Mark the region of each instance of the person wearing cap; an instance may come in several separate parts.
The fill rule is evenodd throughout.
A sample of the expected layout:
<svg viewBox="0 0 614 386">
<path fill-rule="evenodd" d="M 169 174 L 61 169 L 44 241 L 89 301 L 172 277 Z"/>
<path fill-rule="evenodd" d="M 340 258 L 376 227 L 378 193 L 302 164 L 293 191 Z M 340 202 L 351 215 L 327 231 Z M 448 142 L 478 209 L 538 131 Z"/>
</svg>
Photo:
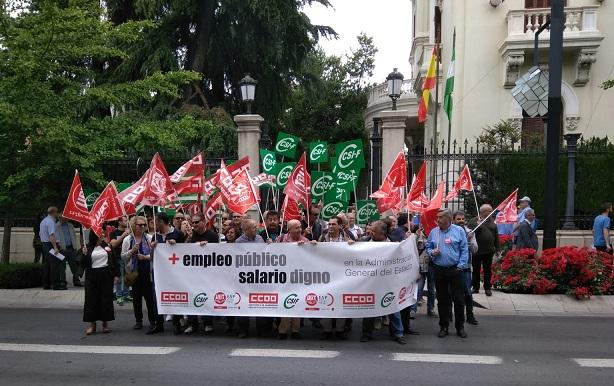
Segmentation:
<svg viewBox="0 0 614 386">
<path fill-rule="evenodd" d="M 523 196 L 519 201 L 517 222 L 514 228 L 514 234 L 517 236 L 518 229 L 525 219 L 527 214 L 527 210 L 531 209 L 530 203 L 531 205 L 531 199 L 527 196 Z M 531 226 L 534 231 L 537 229 L 535 220 L 531 221 Z"/>
</svg>

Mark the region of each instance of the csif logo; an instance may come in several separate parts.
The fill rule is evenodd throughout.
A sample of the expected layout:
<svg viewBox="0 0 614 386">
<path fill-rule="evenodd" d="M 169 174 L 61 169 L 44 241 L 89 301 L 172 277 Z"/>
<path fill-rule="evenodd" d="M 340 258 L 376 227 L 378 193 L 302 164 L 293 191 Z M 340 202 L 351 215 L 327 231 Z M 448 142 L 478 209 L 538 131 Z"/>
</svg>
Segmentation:
<svg viewBox="0 0 614 386">
<path fill-rule="evenodd" d="M 263 158 L 263 169 L 266 171 L 270 171 L 275 165 L 276 161 L 274 157 L 273 153 L 267 153 Z"/>
<path fill-rule="evenodd" d="M 327 217 L 331 217 L 336 215 L 340 212 L 343 205 L 341 202 L 334 201 L 329 203 L 324 206 L 322 210 L 323 214 Z"/>
<path fill-rule="evenodd" d="M 326 151 L 325 145 L 323 143 L 319 143 L 321 144 L 318 144 L 311 150 L 310 155 L 310 159 L 312 160 L 316 160 L 320 158 Z"/>
<path fill-rule="evenodd" d="M 395 298 L 393 292 L 387 292 L 382 298 L 380 304 L 383 308 L 385 308 L 391 305 L 393 302 Z"/>
<path fill-rule="evenodd" d="M 202 307 L 207 302 L 208 298 L 206 293 L 205 292 L 201 292 L 194 297 L 193 301 L 193 305 L 198 308 Z"/>
<path fill-rule="evenodd" d="M 280 170 L 277 176 L 277 180 L 280 185 L 282 185 L 286 184 L 288 180 L 293 169 L 293 165 L 288 165 L 286 166 Z"/>
<path fill-rule="evenodd" d="M 285 299 L 283 304 L 284 308 L 289 309 L 291 309 L 295 307 L 298 303 L 299 302 L 299 298 L 297 294 L 289 294 Z"/>
<path fill-rule="evenodd" d="M 278 152 L 284 152 L 292 149 L 296 147 L 298 145 L 297 144 L 293 138 L 284 138 L 279 141 L 276 145 L 275 150 Z"/>
<path fill-rule="evenodd" d="M 312 192 L 313 196 L 318 197 L 324 195 L 324 193 L 334 187 L 334 180 L 332 175 L 324 175 L 319 178 L 314 182 Z"/>
<path fill-rule="evenodd" d="M 358 145 L 354 144 L 349 144 L 341 151 L 338 157 L 338 166 L 341 168 L 347 168 L 351 166 L 352 162 L 360 156 L 362 150 L 358 148 Z"/>
<path fill-rule="evenodd" d="M 337 173 L 337 177 L 338 179 L 347 183 L 350 183 L 356 180 L 358 176 L 357 175 L 353 170 L 349 172 L 347 172 L 341 171 Z"/>
<path fill-rule="evenodd" d="M 368 203 L 360 208 L 357 213 L 357 217 L 361 219 L 366 220 L 370 219 L 377 211 L 376 205 L 373 203 Z"/>
</svg>

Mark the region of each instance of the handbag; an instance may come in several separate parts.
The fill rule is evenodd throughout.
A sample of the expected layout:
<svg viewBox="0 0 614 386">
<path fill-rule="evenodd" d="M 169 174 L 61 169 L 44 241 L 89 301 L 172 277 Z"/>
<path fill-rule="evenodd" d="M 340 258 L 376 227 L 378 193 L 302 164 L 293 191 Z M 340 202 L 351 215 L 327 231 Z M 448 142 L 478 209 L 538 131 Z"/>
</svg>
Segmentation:
<svg viewBox="0 0 614 386">
<path fill-rule="evenodd" d="M 130 287 L 134 285 L 137 279 L 138 279 L 139 273 L 137 269 L 137 264 L 136 257 L 132 256 L 128 264 L 126 264 L 125 268 L 124 283 L 126 287 Z M 131 238 L 130 247 L 134 246 L 134 238 Z"/>
</svg>

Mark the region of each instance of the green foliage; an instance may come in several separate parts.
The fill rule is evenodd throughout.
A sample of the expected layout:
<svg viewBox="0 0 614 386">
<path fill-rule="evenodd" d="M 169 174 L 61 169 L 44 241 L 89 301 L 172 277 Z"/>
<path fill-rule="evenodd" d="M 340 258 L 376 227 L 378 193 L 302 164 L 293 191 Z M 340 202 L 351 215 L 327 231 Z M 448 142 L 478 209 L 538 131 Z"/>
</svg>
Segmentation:
<svg viewBox="0 0 614 386">
<path fill-rule="evenodd" d="M 297 78 L 292 91 L 289 107 L 283 116 L 282 127 L 284 131 L 298 135 L 305 141 L 320 140 L 327 140 L 331 143 L 335 143 L 358 138 L 366 139 L 362 114 L 366 107 L 368 88 L 364 80 L 371 75 L 374 67 L 374 56 L 377 51 L 371 38 L 361 33 L 358 38 L 359 48 L 343 59 L 335 56 L 326 56 L 320 49 L 307 57 L 304 71 Z"/>
<path fill-rule="evenodd" d="M 479 143 L 489 150 L 497 149 L 504 150 L 512 150 L 515 144 L 519 142 L 521 138 L 520 131 L 505 120 L 502 120 L 493 125 L 489 125 L 483 128 L 483 133 L 478 136 Z"/>
<path fill-rule="evenodd" d="M 42 280 L 42 272 L 40 264 L 30 263 L 19 263 L 17 264 L 0 264 L 0 288 L 5 289 L 14 289 L 38 287 L 41 286 Z"/>
<path fill-rule="evenodd" d="M 603 82 L 602 87 L 607 90 L 608 89 L 614 87 L 614 79 L 612 79 Z"/>
</svg>

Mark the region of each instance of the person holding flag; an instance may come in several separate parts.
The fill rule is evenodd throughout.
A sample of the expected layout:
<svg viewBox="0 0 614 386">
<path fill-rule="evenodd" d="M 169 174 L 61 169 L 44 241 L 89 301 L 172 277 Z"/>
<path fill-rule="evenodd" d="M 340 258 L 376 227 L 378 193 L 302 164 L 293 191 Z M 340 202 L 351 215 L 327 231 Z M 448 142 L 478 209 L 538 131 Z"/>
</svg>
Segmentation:
<svg viewBox="0 0 614 386">
<path fill-rule="evenodd" d="M 493 256 L 499 248 L 498 243 L 498 229 L 491 214 L 493 210 L 492 206 L 485 204 L 479 208 L 479 216 L 476 222 L 478 223 L 485 219 L 487 219 L 480 227 L 476 228 L 474 232 L 478 245 L 478 251 L 472 256 L 473 274 L 472 281 L 473 293 L 479 293 L 480 285 L 480 273 L 483 266 L 484 278 L 484 288 L 486 296 L 492 296 L 491 285 L 491 276 Z"/>
</svg>

